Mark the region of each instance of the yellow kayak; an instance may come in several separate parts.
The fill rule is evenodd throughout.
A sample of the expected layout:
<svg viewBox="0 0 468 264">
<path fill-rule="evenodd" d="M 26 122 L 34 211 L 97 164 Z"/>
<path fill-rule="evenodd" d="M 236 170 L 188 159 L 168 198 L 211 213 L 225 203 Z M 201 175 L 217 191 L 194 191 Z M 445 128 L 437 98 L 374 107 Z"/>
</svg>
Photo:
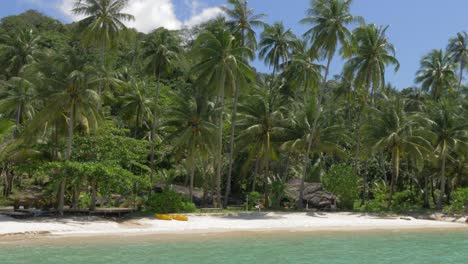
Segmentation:
<svg viewBox="0 0 468 264">
<path fill-rule="evenodd" d="M 172 216 L 165 214 L 155 214 L 155 218 L 162 220 L 172 220 L 173 218 Z"/>
<path fill-rule="evenodd" d="M 172 219 L 174 220 L 183 221 L 188 221 L 188 217 L 187 216 L 179 215 L 172 215 Z"/>
</svg>

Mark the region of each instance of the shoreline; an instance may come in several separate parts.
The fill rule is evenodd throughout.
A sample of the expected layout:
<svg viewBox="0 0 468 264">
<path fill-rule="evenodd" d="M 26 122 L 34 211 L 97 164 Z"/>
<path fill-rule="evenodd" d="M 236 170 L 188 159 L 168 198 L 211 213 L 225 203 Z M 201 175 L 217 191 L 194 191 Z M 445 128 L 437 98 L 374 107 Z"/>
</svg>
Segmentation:
<svg viewBox="0 0 468 264">
<path fill-rule="evenodd" d="M 151 218 L 138 218 L 117 222 L 93 217 L 55 218 L 47 218 L 23 220 L 18 220 L 0 215 L 0 245 L 20 242 L 48 241 L 46 242 L 74 241 L 79 242 L 84 240 L 88 241 L 131 240 L 137 241 L 152 240 L 187 240 L 210 236 L 211 237 L 234 237 L 239 235 L 284 234 L 312 233 L 317 234 L 339 232 L 415 232 L 438 231 L 468 231 L 468 224 L 459 222 L 448 222 L 433 220 L 424 220 L 406 216 L 383 217 L 374 215 L 357 213 L 273 213 L 246 213 L 214 215 L 196 215 L 188 214 L 189 222 L 168 221 L 158 220 Z"/>
</svg>

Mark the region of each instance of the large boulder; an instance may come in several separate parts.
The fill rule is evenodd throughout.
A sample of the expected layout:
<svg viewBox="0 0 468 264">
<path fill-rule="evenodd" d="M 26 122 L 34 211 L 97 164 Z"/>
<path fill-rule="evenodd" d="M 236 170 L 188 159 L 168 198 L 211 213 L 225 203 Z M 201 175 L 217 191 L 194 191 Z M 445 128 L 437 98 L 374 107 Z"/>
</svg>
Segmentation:
<svg viewBox="0 0 468 264">
<path fill-rule="evenodd" d="M 304 207 L 319 209 L 324 210 L 336 209 L 337 197 L 333 193 L 326 191 L 321 183 L 307 183 L 307 182 L 303 185 L 305 186 L 304 190 L 303 203 Z M 301 183 L 301 179 L 293 179 L 287 184 L 286 193 L 287 197 L 291 200 L 297 202 L 299 198 L 300 189 Z"/>
</svg>

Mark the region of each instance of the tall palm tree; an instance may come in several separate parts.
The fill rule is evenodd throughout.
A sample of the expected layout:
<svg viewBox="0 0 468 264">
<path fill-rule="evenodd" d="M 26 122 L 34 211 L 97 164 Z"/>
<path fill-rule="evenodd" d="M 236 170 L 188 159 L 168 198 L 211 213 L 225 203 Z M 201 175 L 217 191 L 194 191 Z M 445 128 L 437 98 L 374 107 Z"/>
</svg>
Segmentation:
<svg viewBox="0 0 468 264">
<path fill-rule="evenodd" d="M 273 76 L 275 76 L 281 65 L 285 65 L 290 60 L 291 54 L 293 50 L 297 43 L 297 38 L 291 30 L 292 29 L 285 29 L 283 23 L 275 23 L 272 25 L 265 25 L 264 30 L 260 37 L 261 39 L 259 44 L 260 48 L 259 55 L 261 60 L 262 58 L 266 64 L 273 67 Z"/>
<path fill-rule="evenodd" d="M 453 61 L 459 64 L 459 69 L 458 88 L 460 91 L 463 78 L 463 72 L 468 62 L 468 32 L 459 32 L 455 38 L 451 38 L 447 48 L 447 52 L 451 57 Z"/>
<path fill-rule="evenodd" d="M 232 30 L 233 34 L 239 42 L 239 46 L 244 47 L 248 47 L 253 50 L 256 50 L 257 46 L 256 34 L 253 27 L 259 27 L 264 25 L 264 23 L 261 19 L 265 18 L 267 16 L 264 14 L 254 14 L 254 10 L 247 7 L 248 1 L 246 0 L 228 0 L 228 3 L 233 7 L 229 8 L 224 6 L 220 7 L 227 16 L 229 20 L 226 22 L 228 26 Z"/>
<path fill-rule="evenodd" d="M 353 16 L 350 12 L 351 0 L 320 0 L 316 1 L 311 1 L 311 6 L 307 11 L 307 17 L 301 20 L 301 23 L 313 26 L 303 35 L 312 43 L 311 54 L 318 54 L 327 60 L 324 76 L 321 85 L 315 89 L 316 98 L 317 102 L 314 104 L 316 108 L 315 112 L 315 118 L 310 129 L 311 136 L 309 137 L 308 150 L 310 149 L 320 114 L 321 107 L 322 93 L 328 79 L 331 62 L 337 50 L 339 45 L 341 45 L 342 56 L 346 57 L 351 54 L 351 33 L 347 27 L 355 23 L 359 22 L 363 23 L 363 19 L 358 16 Z M 304 161 L 303 176 L 301 181 L 300 196 L 299 201 L 302 201 L 304 189 L 304 182 L 309 164 L 309 156 L 305 154 Z M 302 202 L 299 202 L 300 209 L 303 205 Z"/>
<path fill-rule="evenodd" d="M 416 80 L 415 78 L 416 83 L 421 83 L 421 87 L 423 91 L 429 91 L 433 99 L 438 99 L 447 91 L 452 92 L 454 91 L 453 86 L 456 82 L 456 75 L 453 64 L 449 56 L 441 50 L 432 50 L 430 53 L 423 57 L 420 63 L 421 65 L 419 71 L 418 69 Z"/>
<path fill-rule="evenodd" d="M 176 151 L 188 156 L 186 158 L 190 173 L 189 195 L 191 200 L 193 199 L 194 178 L 196 166 L 196 158 L 205 158 L 209 153 L 213 153 L 214 147 L 213 140 L 215 133 L 216 126 L 211 122 L 207 99 L 207 95 L 202 88 L 196 89 L 192 86 L 187 90 L 182 90 L 174 93 L 174 102 L 167 114 L 168 118 L 165 125 L 171 133 L 169 139 L 171 140 Z"/>
<path fill-rule="evenodd" d="M 0 47 L 0 51 L 2 62 L 7 77 L 19 77 L 21 71 L 25 65 L 31 63 L 37 55 L 39 51 L 39 42 L 41 38 L 40 36 L 36 34 L 33 30 L 29 29 L 25 29 L 11 34 L 6 34 L 1 36 Z"/>
<path fill-rule="evenodd" d="M 24 101 L 27 99 L 32 99 L 31 96 L 35 93 L 33 88 L 35 81 L 31 79 L 32 75 L 37 75 L 33 68 L 34 62 L 39 52 L 39 46 L 40 36 L 30 30 L 22 30 L 17 33 L 4 35 L 1 40 L 0 51 L 3 63 L 6 67 L 4 68 L 7 78 L 10 78 L 9 83 L 9 97 L 5 94 L 3 95 L 10 99 L 3 100 L 3 106 L 7 108 L 14 107 L 16 116 L 16 133 L 18 133 L 22 122 L 22 118 L 24 113 L 32 114 L 30 104 L 30 100 Z M 14 106 L 10 104 L 14 102 Z M 26 107 L 29 109 L 24 109 Z"/>
<path fill-rule="evenodd" d="M 140 132 L 138 131 L 145 119 L 150 119 L 151 115 L 151 108 L 150 106 L 152 102 L 150 98 L 147 96 L 149 87 L 147 82 L 143 81 L 139 81 L 133 80 L 128 85 L 127 91 L 124 96 L 121 97 L 122 101 L 122 110 L 125 115 L 129 116 L 134 119 L 134 125 L 135 123 L 134 132 L 134 137 L 137 138 Z"/>
<path fill-rule="evenodd" d="M 41 91 L 43 96 L 47 99 L 43 108 L 28 125 L 26 130 L 30 133 L 41 131 L 44 127 L 65 117 L 67 126 L 65 157 L 67 161 L 72 159 L 72 140 L 77 122 L 84 124 L 89 128 L 96 128 L 101 118 L 98 108 L 99 96 L 92 86 L 95 81 L 93 69 L 86 66 L 85 59 L 76 47 L 53 55 L 55 63 L 51 65 L 48 61 L 42 62 L 39 67 L 45 74 L 45 78 L 47 81 L 45 90 Z M 63 215 L 64 200 L 66 184 L 66 176 L 61 181 L 58 194 L 58 212 Z"/>
<path fill-rule="evenodd" d="M 372 151 L 387 151 L 391 153 L 392 167 L 392 175 L 390 189 L 388 199 L 388 208 L 392 207 L 391 206 L 393 195 L 399 177 L 400 169 L 400 161 L 401 157 L 406 156 L 410 157 L 420 165 L 424 163 L 425 155 L 431 148 L 431 144 L 419 133 L 422 129 L 420 121 L 422 119 L 420 115 L 407 113 L 405 110 L 406 105 L 405 101 L 397 97 L 384 102 L 380 108 L 373 108 L 366 125 L 363 127 L 365 139 L 371 146 Z"/>
<path fill-rule="evenodd" d="M 254 51 L 255 51 L 257 47 L 256 34 L 253 28 L 264 25 L 264 22 L 260 20 L 267 15 L 261 14 L 254 14 L 254 10 L 247 7 L 247 0 L 228 0 L 228 3 L 233 7 L 230 9 L 224 6 L 220 8 L 231 18 L 227 22 L 228 27 L 232 30 L 233 34 L 239 42 L 239 47 L 247 47 Z M 229 161 L 226 185 L 225 201 L 223 202 L 227 205 L 231 189 L 231 182 L 234 151 L 234 144 L 236 124 L 237 110 L 240 91 L 240 88 L 245 85 L 245 82 L 240 82 L 236 87 L 234 94 L 234 99 L 231 117 L 231 128 L 229 148 Z"/>
<path fill-rule="evenodd" d="M 33 79 L 18 77 L 13 77 L 2 87 L 0 87 L 0 111 L 7 116 L 15 116 L 16 124 L 16 133 L 19 132 L 21 124 L 23 124 L 24 120 L 31 120 L 40 104 L 40 99 L 37 90 L 37 86 Z"/>
<path fill-rule="evenodd" d="M 447 100 L 440 100 L 442 101 L 434 103 L 430 108 L 431 130 L 435 139 L 434 141 L 435 153 L 440 163 L 440 195 L 436 208 L 441 209 L 444 203 L 446 182 L 446 162 L 452 152 L 467 151 L 468 149 L 468 123 L 463 115 L 463 111 L 459 105 Z"/>
<path fill-rule="evenodd" d="M 279 87 L 275 86 L 272 88 L 265 86 L 266 87 L 257 88 L 254 94 L 250 95 L 240 106 L 239 121 L 239 126 L 242 131 L 238 138 L 240 146 L 246 149 L 250 148 L 251 156 L 254 153 L 264 169 L 264 192 L 265 206 L 269 206 L 268 200 L 269 194 L 270 166 L 270 161 L 277 158 L 275 142 L 285 128 L 285 120 L 283 112 L 285 111 L 284 105 L 285 101 L 278 91 Z M 251 148 L 252 144 L 255 147 Z"/>
<path fill-rule="evenodd" d="M 105 68 L 106 53 L 106 49 L 114 44 L 122 29 L 126 28 L 124 22 L 134 20 L 134 16 L 121 12 L 126 6 L 129 0 L 76 0 L 74 7 L 71 11 L 77 15 L 83 15 L 86 17 L 79 21 L 79 26 L 83 33 L 83 39 L 85 43 L 93 43 L 101 49 L 101 58 L 102 68 Z M 100 85 L 98 89 L 98 94 L 100 94 L 102 88 Z"/>
<path fill-rule="evenodd" d="M 161 78 L 170 75 L 172 71 L 180 59 L 179 55 L 181 51 L 179 47 L 179 42 L 175 33 L 164 28 L 159 28 L 154 30 L 143 43 L 143 52 L 142 56 L 146 59 L 145 64 L 145 69 L 149 74 L 153 74 L 156 80 L 156 89 L 153 102 L 151 134 L 150 138 L 151 140 L 150 165 L 151 171 L 151 181 L 152 183 L 155 172 L 155 166 L 154 162 L 155 154 L 156 129 L 159 115 L 158 110 L 160 87 Z"/>
<path fill-rule="evenodd" d="M 371 25 L 361 26 L 354 31 L 353 40 L 356 49 L 350 59 L 345 63 L 345 72 L 350 72 L 354 74 L 354 83 L 357 88 L 365 88 L 366 100 L 369 93 L 372 93 L 372 102 L 374 103 L 375 96 L 377 91 L 385 87 L 385 71 L 388 66 L 393 65 L 395 73 L 399 68 L 399 63 L 395 56 L 395 48 L 388 40 L 385 34 L 388 27 L 378 27 L 374 24 L 369 24 Z"/>
<path fill-rule="evenodd" d="M 312 44 L 312 51 L 323 56 L 327 62 L 323 81 L 326 82 L 328 77 L 330 64 L 338 48 L 340 44 L 341 46 L 342 55 L 346 57 L 350 55 L 352 50 L 351 45 L 351 33 L 348 28 L 354 24 L 364 22 L 363 18 L 359 16 L 354 16 L 349 12 L 352 4 L 352 0 L 317 0 L 315 1 L 311 1 L 311 6 L 307 11 L 307 17 L 301 20 L 301 23 L 311 25 L 304 35 Z"/>
<path fill-rule="evenodd" d="M 253 79 L 253 71 L 244 59 L 251 56 L 253 51 L 244 47 L 237 47 L 235 44 L 235 39 L 228 30 L 223 29 L 212 32 L 206 31 L 200 34 L 195 42 L 194 53 L 197 55 L 200 62 L 193 66 L 192 72 L 198 76 L 198 85 L 205 85 L 218 92 L 217 101 L 218 99 L 218 120 L 217 151 L 217 200 L 218 206 L 222 206 L 221 201 L 221 178 L 223 163 L 223 146 L 222 142 L 223 136 L 223 117 L 225 93 L 226 90 L 233 90 L 237 88 L 237 79 L 242 78 Z"/>
</svg>

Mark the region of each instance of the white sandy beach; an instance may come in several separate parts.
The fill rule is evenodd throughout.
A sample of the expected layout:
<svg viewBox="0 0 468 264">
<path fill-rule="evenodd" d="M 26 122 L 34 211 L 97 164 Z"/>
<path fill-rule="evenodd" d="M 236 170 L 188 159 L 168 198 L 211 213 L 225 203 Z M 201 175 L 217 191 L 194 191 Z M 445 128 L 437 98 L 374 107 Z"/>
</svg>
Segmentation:
<svg viewBox="0 0 468 264">
<path fill-rule="evenodd" d="M 189 215 L 189 222 L 167 221 L 148 218 L 133 219 L 122 222 L 116 222 L 104 219 L 83 217 L 75 218 L 44 218 L 20 220 L 0 215 L 0 240 L 11 235 L 32 234 L 43 234 L 55 236 L 71 236 L 82 235 L 89 236 L 114 235 L 164 234 L 217 233 L 232 231 L 298 231 L 302 230 L 315 231 L 392 230 L 427 229 L 468 229 L 468 225 L 461 222 L 465 219 L 460 219 L 456 222 L 449 222 L 417 219 L 410 217 L 383 217 L 371 215 L 354 213 L 253 213 L 247 214 L 199 215 Z"/>
</svg>

